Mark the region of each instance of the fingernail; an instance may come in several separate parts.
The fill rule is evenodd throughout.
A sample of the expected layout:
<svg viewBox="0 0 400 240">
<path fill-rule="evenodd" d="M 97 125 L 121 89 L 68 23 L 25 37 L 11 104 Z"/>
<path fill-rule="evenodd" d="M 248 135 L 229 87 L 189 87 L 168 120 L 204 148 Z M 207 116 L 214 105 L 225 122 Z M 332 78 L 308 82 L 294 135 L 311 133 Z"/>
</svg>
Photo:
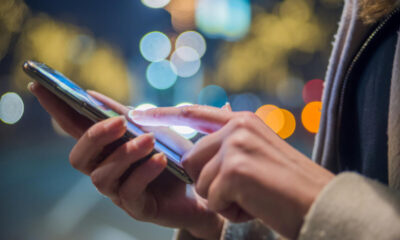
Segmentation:
<svg viewBox="0 0 400 240">
<path fill-rule="evenodd" d="M 230 104 L 231 103 L 227 102 L 226 103 L 222 108 L 226 109 L 230 109 Z"/>
<path fill-rule="evenodd" d="M 128 117 L 132 120 L 138 119 L 143 111 L 137 110 L 130 110 L 128 113 Z"/>
<path fill-rule="evenodd" d="M 32 94 L 33 90 L 34 82 L 29 82 L 27 86 L 27 88 Z"/>
<path fill-rule="evenodd" d="M 133 140 L 137 142 L 135 143 L 138 144 L 139 148 L 141 148 L 154 147 L 155 141 L 154 134 L 152 133 L 147 133 L 143 135 L 142 134 L 140 138 Z"/>
<path fill-rule="evenodd" d="M 147 133 L 148 136 L 151 137 L 152 141 L 153 146 L 155 143 L 155 137 L 154 133 Z"/>
<path fill-rule="evenodd" d="M 164 153 L 160 152 L 161 153 L 157 153 L 152 156 L 156 159 L 159 159 L 159 162 L 163 164 L 162 165 L 158 164 L 156 166 L 157 168 L 162 167 L 165 165 L 166 165 L 167 161 L 168 161 L 167 158 Z"/>
<path fill-rule="evenodd" d="M 123 116 L 118 116 L 120 117 L 116 117 L 109 121 L 105 124 L 105 128 L 109 129 L 113 129 L 113 128 L 117 127 L 118 131 L 119 130 L 122 128 L 126 128 L 127 126 L 127 121 L 125 117 Z M 121 125 L 121 121 L 122 119 L 122 123 Z"/>
</svg>

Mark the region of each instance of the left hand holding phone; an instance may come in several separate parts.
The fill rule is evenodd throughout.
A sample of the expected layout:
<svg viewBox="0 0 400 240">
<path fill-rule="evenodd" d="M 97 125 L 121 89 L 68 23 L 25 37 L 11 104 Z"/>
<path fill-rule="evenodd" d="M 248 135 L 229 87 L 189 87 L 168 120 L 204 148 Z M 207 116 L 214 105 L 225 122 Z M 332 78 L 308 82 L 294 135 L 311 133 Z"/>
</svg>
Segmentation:
<svg viewBox="0 0 400 240">
<path fill-rule="evenodd" d="M 119 139 L 126 132 L 126 121 L 124 117 L 116 117 L 101 121 L 95 124 L 91 121 L 78 113 L 35 81 L 28 85 L 28 89 L 35 95 L 41 104 L 66 132 L 78 140 L 70 154 L 70 162 L 74 168 L 91 177 L 93 183 L 101 193 L 107 196 L 118 206 L 134 218 L 138 220 L 150 222 L 164 226 L 188 230 L 194 236 L 205 239 L 217 239 L 222 231 L 223 217 L 207 209 L 206 201 L 193 192 L 189 195 L 190 187 L 164 170 L 168 161 L 162 153 L 156 154 L 132 170 L 131 165 L 143 158 L 153 150 L 155 137 L 151 134 L 145 134 L 135 138 L 117 147 L 112 147 L 112 143 Z M 117 112 L 128 112 L 128 108 L 108 98 L 108 103 L 114 108 L 119 108 Z"/>
</svg>

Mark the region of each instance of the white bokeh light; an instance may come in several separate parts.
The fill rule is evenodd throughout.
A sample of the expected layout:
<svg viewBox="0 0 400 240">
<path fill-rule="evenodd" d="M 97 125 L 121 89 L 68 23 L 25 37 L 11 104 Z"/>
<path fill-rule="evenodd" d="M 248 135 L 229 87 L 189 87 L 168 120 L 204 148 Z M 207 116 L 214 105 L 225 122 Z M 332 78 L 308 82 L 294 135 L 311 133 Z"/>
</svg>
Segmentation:
<svg viewBox="0 0 400 240">
<path fill-rule="evenodd" d="M 181 47 L 183 48 L 176 49 L 172 55 L 170 60 L 174 67 L 175 72 L 178 76 L 183 77 L 190 77 L 196 74 L 199 70 L 201 65 L 201 61 L 200 60 L 197 56 L 197 52 L 193 49 L 189 47 Z M 189 61 L 192 60 L 195 59 L 194 61 Z"/>
<path fill-rule="evenodd" d="M 158 62 L 163 60 L 168 57 L 171 51 L 171 43 L 169 38 L 164 33 L 157 31 L 153 31 L 143 36 L 140 42 L 140 51 L 143 57 L 147 60 L 151 62 Z"/>
<path fill-rule="evenodd" d="M 151 8 L 162 8 L 169 4 L 170 2 L 170 0 L 141 0 L 144 5 Z"/>
<path fill-rule="evenodd" d="M 181 34 L 180 34 L 176 40 L 175 47 L 177 49 L 184 47 L 188 47 L 194 49 L 197 53 L 197 57 L 200 58 L 205 54 L 206 50 L 206 42 L 203 36 L 199 33 L 195 31 L 188 31 Z M 193 61 L 197 59 L 194 59 L 190 61 Z"/>
<path fill-rule="evenodd" d="M 157 106 L 153 104 L 149 103 L 144 103 L 142 104 L 141 104 L 134 108 L 134 110 L 142 110 L 142 111 L 154 108 L 157 108 Z"/>
<path fill-rule="evenodd" d="M 6 93 L 1 97 L 0 102 L 0 118 L 4 123 L 9 124 L 14 124 L 20 120 L 24 112 L 24 104 L 21 98 L 17 93 L 9 92 L 10 93 Z"/>
<path fill-rule="evenodd" d="M 171 126 L 170 128 L 182 136 L 187 139 L 191 139 L 195 137 L 196 136 L 198 132 L 194 129 L 186 126 Z M 193 105 L 192 103 L 184 102 L 183 103 L 177 104 L 176 107 L 190 106 Z"/>
</svg>

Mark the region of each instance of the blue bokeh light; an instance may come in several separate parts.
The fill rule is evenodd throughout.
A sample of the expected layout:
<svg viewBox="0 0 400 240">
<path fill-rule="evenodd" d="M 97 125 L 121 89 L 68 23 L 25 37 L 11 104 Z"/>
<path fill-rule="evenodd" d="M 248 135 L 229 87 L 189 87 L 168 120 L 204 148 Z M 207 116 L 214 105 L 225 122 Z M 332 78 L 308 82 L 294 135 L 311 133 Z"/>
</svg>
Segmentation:
<svg viewBox="0 0 400 240">
<path fill-rule="evenodd" d="M 227 40 L 235 41 L 245 36 L 249 30 L 251 22 L 251 8 L 249 0 L 221 0 L 217 1 L 211 0 L 202 0 L 198 2 L 196 10 L 196 24 L 200 31 L 209 37 L 219 37 L 224 38 Z"/>
<path fill-rule="evenodd" d="M 162 89 L 167 89 L 174 85 L 177 79 L 177 74 L 176 76 L 174 69 L 173 71 L 173 66 L 168 60 L 164 60 L 159 62 L 154 62 L 149 65 L 146 72 L 146 76 L 147 80 L 151 86 L 157 89 L 164 90 Z"/>
<path fill-rule="evenodd" d="M 241 94 L 237 94 L 229 97 L 231 105 L 233 111 L 248 111 L 255 112 L 258 108 L 262 106 L 262 102 L 258 96 L 252 93 L 245 93 Z"/>
<path fill-rule="evenodd" d="M 175 50 L 171 57 L 171 63 L 173 64 L 175 72 L 178 76 L 186 78 L 195 75 L 199 70 L 201 65 L 201 61 L 197 52 L 195 49 L 188 47 L 185 46 Z"/>
<path fill-rule="evenodd" d="M 226 92 L 222 87 L 215 85 L 210 85 L 202 89 L 198 97 L 198 103 L 202 105 L 207 105 L 216 107 L 220 107 L 224 106 L 227 102 L 228 101 L 228 97 Z"/>
<path fill-rule="evenodd" d="M 142 37 L 142 38 L 140 42 L 140 51 L 143 57 L 147 60 L 151 62 L 158 62 L 163 60 L 168 57 L 171 51 L 171 43 L 169 39 L 164 33 L 156 31 L 149 33 Z"/>
</svg>

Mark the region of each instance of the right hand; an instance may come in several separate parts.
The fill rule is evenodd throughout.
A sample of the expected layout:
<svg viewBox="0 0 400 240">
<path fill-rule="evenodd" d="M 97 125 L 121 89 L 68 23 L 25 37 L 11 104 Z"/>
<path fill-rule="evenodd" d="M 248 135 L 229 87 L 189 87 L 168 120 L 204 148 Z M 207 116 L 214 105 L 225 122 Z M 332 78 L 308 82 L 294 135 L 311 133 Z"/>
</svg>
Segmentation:
<svg viewBox="0 0 400 240">
<path fill-rule="evenodd" d="M 154 148 L 154 138 L 152 134 L 145 134 L 135 138 L 116 148 L 109 145 L 124 135 L 126 126 L 124 117 L 115 117 L 94 124 L 88 119 L 78 113 L 38 83 L 29 84 L 29 89 L 38 99 L 40 103 L 59 124 L 65 131 L 78 140 L 70 154 L 70 162 L 74 168 L 91 177 L 93 183 L 101 193 L 105 195 L 136 220 L 151 222 L 168 227 L 187 229 L 193 236 L 206 239 L 217 239 L 220 235 L 224 219 L 219 215 L 207 209 L 205 200 L 200 197 L 189 187 L 165 170 L 167 159 L 162 153 L 156 154 L 134 168 L 130 169 L 132 165 L 149 154 Z M 121 114 L 126 114 L 130 109 L 102 95 L 97 95 L 107 102 L 106 104 Z"/>
</svg>

